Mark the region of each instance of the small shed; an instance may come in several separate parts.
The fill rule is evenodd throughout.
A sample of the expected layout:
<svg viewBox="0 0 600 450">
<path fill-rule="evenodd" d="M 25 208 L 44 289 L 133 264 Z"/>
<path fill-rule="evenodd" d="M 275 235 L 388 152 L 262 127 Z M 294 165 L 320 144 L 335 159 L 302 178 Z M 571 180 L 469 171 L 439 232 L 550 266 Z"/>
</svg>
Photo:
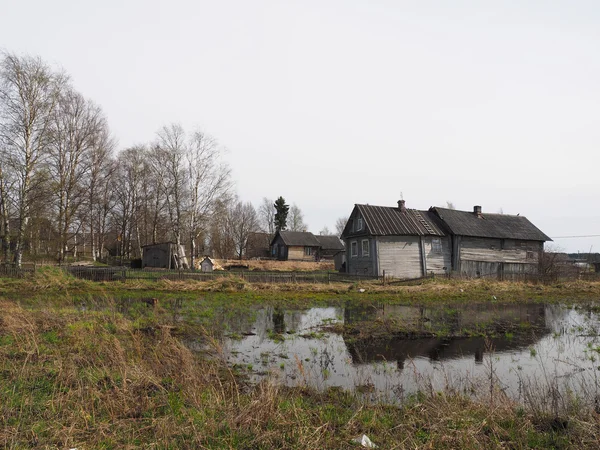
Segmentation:
<svg viewBox="0 0 600 450">
<path fill-rule="evenodd" d="M 176 269 L 187 268 L 188 265 L 182 245 L 178 247 L 176 243 L 172 242 L 165 242 L 163 243 L 151 244 L 143 246 L 142 264 L 142 268 L 148 267 L 170 269 Z"/>
<path fill-rule="evenodd" d="M 200 270 L 205 273 L 208 272 L 212 272 L 215 268 L 215 263 L 211 258 L 207 256 L 201 261 L 200 266 Z"/>
</svg>

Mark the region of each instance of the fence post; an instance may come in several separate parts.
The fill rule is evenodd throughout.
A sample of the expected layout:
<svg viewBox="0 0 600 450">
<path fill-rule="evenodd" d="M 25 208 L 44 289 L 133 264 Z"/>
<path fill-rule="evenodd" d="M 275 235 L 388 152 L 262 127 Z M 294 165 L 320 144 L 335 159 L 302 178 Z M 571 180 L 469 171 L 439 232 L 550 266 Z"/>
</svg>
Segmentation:
<svg viewBox="0 0 600 450">
<path fill-rule="evenodd" d="M 382 273 L 383 277 L 382 279 L 382 283 L 385 287 L 385 282 L 386 282 L 385 278 L 386 278 L 385 270 L 383 270 L 383 275 Z"/>
</svg>

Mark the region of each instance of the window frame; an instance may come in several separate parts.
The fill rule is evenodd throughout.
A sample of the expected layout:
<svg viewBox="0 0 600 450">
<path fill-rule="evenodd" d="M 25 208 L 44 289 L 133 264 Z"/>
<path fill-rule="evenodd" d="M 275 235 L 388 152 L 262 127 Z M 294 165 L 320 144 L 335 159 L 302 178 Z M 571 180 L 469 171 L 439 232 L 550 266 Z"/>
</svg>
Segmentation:
<svg viewBox="0 0 600 450">
<path fill-rule="evenodd" d="M 369 257 L 370 255 L 370 244 L 369 239 L 363 239 L 361 242 L 361 256 L 365 257 Z M 365 244 L 366 242 L 366 246 L 367 252 L 365 253 Z"/>
<path fill-rule="evenodd" d="M 358 257 L 358 241 L 351 241 L 350 245 L 351 249 L 351 257 Z"/>
<path fill-rule="evenodd" d="M 442 254 L 443 252 L 442 239 L 440 238 L 432 238 L 432 253 L 438 254 Z"/>
<path fill-rule="evenodd" d="M 358 217 L 357 220 L 357 226 L 356 231 L 362 231 L 363 227 L 363 219 L 360 217 Z"/>
<path fill-rule="evenodd" d="M 312 249 L 313 248 L 309 246 L 305 246 L 304 249 L 304 255 L 307 256 L 312 256 L 313 254 Z"/>
</svg>

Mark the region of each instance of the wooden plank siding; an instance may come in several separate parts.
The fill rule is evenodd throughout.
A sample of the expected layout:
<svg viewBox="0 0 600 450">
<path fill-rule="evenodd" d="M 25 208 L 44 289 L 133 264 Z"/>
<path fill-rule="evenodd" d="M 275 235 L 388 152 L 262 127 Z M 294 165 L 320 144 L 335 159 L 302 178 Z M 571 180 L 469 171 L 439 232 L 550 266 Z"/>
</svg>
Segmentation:
<svg viewBox="0 0 600 450">
<path fill-rule="evenodd" d="M 426 236 L 422 238 L 427 272 L 427 274 L 435 273 L 436 275 L 449 273 L 451 270 L 451 252 L 450 237 L 440 237 Z M 434 248 L 433 241 L 435 239 L 439 239 L 441 246 L 441 252 Z"/>
<path fill-rule="evenodd" d="M 385 270 L 386 276 L 397 278 L 418 278 L 423 276 L 422 255 L 420 240 L 419 236 L 383 236 L 376 239 L 377 245 L 377 258 L 379 273 L 381 276 Z"/>
<path fill-rule="evenodd" d="M 502 278 L 504 274 L 512 274 L 537 273 L 540 252 L 543 250 L 543 243 L 536 241 L 525 241 L 504 239 L 482 238 L 462 236 L 460 240 L 459 259 L 459 272 L 465 275 L 476 277 L 498 276 Z"/>
<path fill-rule="evenodd" d="M 318 247 L 311 247 L 313 252 L 309 255 L 305 255 L 305 246 L 289 246 L 288 249 L 287 260 L 308 261 L 315 261 L 317 252 L 318 252 Z"/>
<path fill-rule="evenodd" d="M 347 272 L 350 274 L 355 274 L 375 276 L 378 274 L 377 268 L 375 239 L 365 236 L 348 239 L 346 245 L 347 245 L 346 256 Z M 368 240 L 369 244 L 368 243 L 369 250 L 368 254 L 364 254 L 362 247 L 362 240 Z M 357 255 L 353 256 L 352 253 L 352 242 L 357 242 Z"/>
</svg>

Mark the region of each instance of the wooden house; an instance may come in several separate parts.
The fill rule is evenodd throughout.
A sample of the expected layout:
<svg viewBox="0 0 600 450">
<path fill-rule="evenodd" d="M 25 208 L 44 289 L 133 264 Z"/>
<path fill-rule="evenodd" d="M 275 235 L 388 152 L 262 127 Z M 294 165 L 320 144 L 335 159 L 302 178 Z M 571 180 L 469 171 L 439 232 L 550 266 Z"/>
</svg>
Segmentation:
<svg viewBox="0 0 600 450">
<path fill-rule="evenodd" d="M 526 217 L 518 215 L 496 214 L 483 213 L 481 206 L 475 206 L 472 211 L 461 211 L 436 207 L 430 208 L 430 212 L 439 218 L 450 237 L 452 258 L 451 264 L 452 270 L 466 276 L 509 278 L 514 275 L 538 273 L 540 257 L 543 250 L 544 242 L 552 240 L 531 223 Z"/>
<path fill-rule="evenodd" d="M 318 252 L 318 260 L 333 260 L 335 255 L 345 250 L 344 244 L 342 240 L 337 236 L 333 235 L 315 235 L 320 245 Z"/>
<path fill-rule="evenodd" d="M 268 258 L 270 255 L 270 245 L 273 235 L 268 233 L 258 232 L 252 232 L 248 234 L 246 243 L 245 256 L 248 259 L 253 259 Z"/>
<path fill-rule="evenodd" d="M 451 269 L 451 252 L 450 239 L 435 213 L 406 208 L 404 200 L 400 200 L 397 207 L 388 207 L 356 204 L 341 236 L 346 246 L 346 271 L 351 274 L 361 274 L 379 276 L 384 275 L 397 278 L 417 278 L 431 273 L 438 274 L 445 273 Z"/>
<path fill-rule="evenodd" d="M 272 255 L 280 260 L 290 260 L 313 261 L 317 260 L 319 250 L 321 245 L 313 233 L 308 232 L 278 231 L 273 239 L 271 243 Z"/>
</svg>

